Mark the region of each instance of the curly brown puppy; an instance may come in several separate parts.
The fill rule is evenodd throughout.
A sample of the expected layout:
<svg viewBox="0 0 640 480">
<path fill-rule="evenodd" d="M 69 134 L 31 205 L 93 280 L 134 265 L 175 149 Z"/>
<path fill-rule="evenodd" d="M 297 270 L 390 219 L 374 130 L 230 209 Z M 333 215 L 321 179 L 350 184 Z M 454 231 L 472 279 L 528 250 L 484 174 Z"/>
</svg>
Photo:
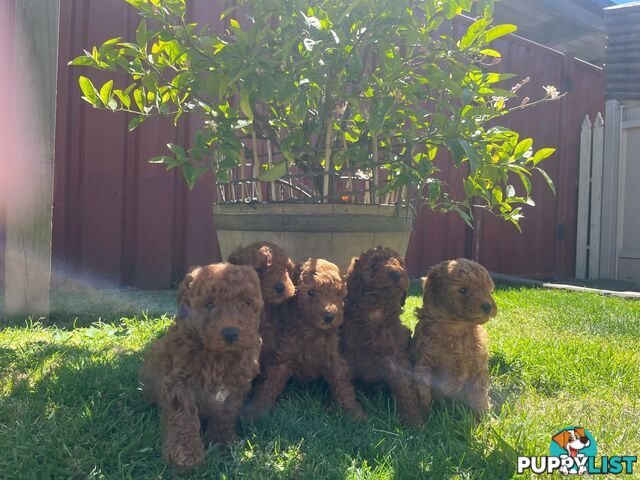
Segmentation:
<svg viewBox="0 0 640 480">
<path fill-rule="evenodd" d="M 421 424 L 422 420 L 417 395 L 412 382 L 413 369 L 409 352 L 411 333 L 409 329 L 401 324 L 400 317 L 406 296 L 409 281 L 404 262 L 398 253 L 388 248 L 378 247 L 353 258 L 346 276 L 348 294 L 345 300 L 345 321 L 342 327 L 342 351 L 352 370 L 355 379 L 368 383 L 388 385 L 397 402 L 399 413 L 403 421 L 411 425 Z"/>
<path fill-rule="evenodd" d="M 260 328 L 263 345 L 260 360 L 261 365 L 268 363 L 272 360 L 277 349 L 277 340 L 282 307 L 287 300 L 295 295 L 295 287 L 292 281 L 295 267 L 292 261 L 282 248 L 274 244 L 266 242 L 256 242 L 233 253 L 228 259 L 230 263 L 240 265 L 249 265 L 255 269 L 260 279 L 262 293 L 265 304 L 262 314 Z"/>
<path fill-rule="evenodd" d="M 343 306 L 346 289 L 336 265 L 324 260 L 310 259 L 300 266 L 297 278 L 298 290 L 296 295 L 285 304 L 277 353 L 273 361 L 263 366 L 265 381 L 256 388 L 253 399 L 247 408 L 247 414 L 255 417 L 270 409 L 284 389 L 288 381 L 292 377 L 301 382 L 308 382 L 321 377 L 329 384 L 334 401 L 348 412 L 357 417 L 363 417 L 364 413 L 357 402 L 350 369 L 339 350 L 339 327 L 343 321 Z"/>
<path fill-rule="evenodd" d="M 487 333 L 482 325 L 497 314 L 497 307 L 492 295 L 494 284 L 486 269 L 478 263 L 462 258 L 440 263 L 433 267 L 424 281 L 423 307 L 415 309 L 419 320 L 413 337 L 412 348 L 415 364 L 417 388 L 423 405 L 428 408 L 432 391 L 435 396 L 461 400 L 477 414 L 485 413 L 489 407 L 489 371 L 488 366 Z"/>
<path fill-rule="evenodd" d="M 260 315 L 263 303 L 258 276 L 253 268 L 226 264 L 214 264 L 193 269 L 180 284 L 177 296 L 178 315 L 165 337 L 154 344 L 147 355 L 139 376 L 146 400 L 160 407 L 164 430 L 163 454 L 167 462 L 184 467 L 190 467 L 204 461 L 204 447 L 200 435 L 201 418 L 207 422 L 207 438 L 213 442 L 231 442 L 236 438 L 235 425 L 254 377 L 258 374 L 261 343 L 259 332 Z"/>
</svg>

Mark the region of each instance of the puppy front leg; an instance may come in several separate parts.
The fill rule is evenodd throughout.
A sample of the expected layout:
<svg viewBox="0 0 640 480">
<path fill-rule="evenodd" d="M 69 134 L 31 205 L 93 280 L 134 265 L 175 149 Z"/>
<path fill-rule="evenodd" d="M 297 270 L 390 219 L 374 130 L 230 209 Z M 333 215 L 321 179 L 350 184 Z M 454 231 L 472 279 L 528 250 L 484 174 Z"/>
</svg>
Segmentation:
<svg viewBox="0 0 640 480">
<path fill-rule="evenodd" d="M 333 360 L 328 362 L 328 366 L 324 370 L 323 377 L 330 387 L 334 401 L 347 412 L 359 419 L 363 419 L 367 416 L 357 401 L 352 379 L 352 373 L 347 363 L 342 357 L 338 355 Z"/>
<path fill-rule="evenodd" d="M 431 369 L 427 366 L 416 365 L 414 371 L 414 386 L 420 406 L 425 410 L 430 410 L 432 398 L 431 383 Z"/>
<path fill-rule="evenodd" d="M 387 382 L 396 401 L 399 415 L 404 422 L 409 425 L 416 426 L 422 424 L 422 420 L 417 392 L 412 381 L 411 365 L 407 365 L 401 369 L 393 367 L 388 373 L 387 378 Z M 430 390 L 427 391 L 430 396 Z"/>
<path fill-rule="evenodd" d="M 245 411 L 245 415 L 251 418 L 256 418 L 262 415 L 274 405 L 278 397 L 284 390 L 288 381 L 291 377 L 293 373 L 290 363 L 281 363 L 275 365 L 267 366 L 264 373 L 264 381 L 256 387 L 254 397 Z"/>
<path fill-rule="evenodd" d="M 165 430 L 163 450 L 163 455 L 167 463 L 182 467 L 192 467 L 204 461 L 204 446 L 200 436 L 200 421 L 196 404 L 194 397 L 184 385 L 176 384 L 165 385 L 162 401 L 160 408 Z"/>
<path fill-rule="evenodd" d="M 464 386 L 459 395 L 460 400 L 473 410 L 476 415 L 480 416 L 486 413 L 489 408 L 489 397 L 488 393 L 489 389 L 489 377 L 487 372 L 481 372 L 471 377 L 465 382 Z"/>
<path fill-rule="evenodd" d="M 238 401 L 234 401 L 224 406 L 224 408 L 216 410 L 207 417 L 207 439 L 212 443 L 228 444 L 237 440 L 236 426 L 237 420 L 241 412 L 242 406 L 242 398 Z"/>
</svg>

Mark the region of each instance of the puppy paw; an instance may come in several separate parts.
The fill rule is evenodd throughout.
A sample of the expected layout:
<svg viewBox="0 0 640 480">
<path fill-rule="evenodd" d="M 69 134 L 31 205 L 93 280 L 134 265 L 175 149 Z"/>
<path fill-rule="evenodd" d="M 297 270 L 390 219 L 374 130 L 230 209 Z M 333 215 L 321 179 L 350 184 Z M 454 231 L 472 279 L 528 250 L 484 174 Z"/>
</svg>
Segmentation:
<svg viewBox="0 0 640 480">
<path fill-rule="evenodd" d="M 237 441 L 238 437 L 235 431 L 227 431 L 207 430 L 207 437 L 208 441 L 212 444 L 219 444 L 223 446 L 226 446 Z"/>
<path fill-rule="evenodd" d="M 359 406 L 352 407 L 346 408 L 348 407 L 343 406 L 343 408 L 349 415 L 357 420 L 365 420 L 367 417 L 367 415 L 363 409 L 358 405 Z"/>
<path fill-rule="evenodd" d="M 263 417 L 266 412 L 266 409 L 259 407 L 255 404 L 248 404 L 245 408 L 242 413 L 242 417 L 253 421 Z"/>
<path fill-rule="evenodd" d="M 401 413 L 400 416 L 401 421 L 406 425 L 410 427 L 417 427 L 421 426 L 424 422 L 422 417 L 420 414 L 410 413 Z"/>
<path fill-rule="evenodd" d="M 203 462 L 205 457 L 203 446 L 196 447 L 183 445 L 175 445 L 170 448 L 165 448 L 164 453 L 164 457 L 167 463 L 174 465 L 177 467 L 189 469 Z"/>
</svg>

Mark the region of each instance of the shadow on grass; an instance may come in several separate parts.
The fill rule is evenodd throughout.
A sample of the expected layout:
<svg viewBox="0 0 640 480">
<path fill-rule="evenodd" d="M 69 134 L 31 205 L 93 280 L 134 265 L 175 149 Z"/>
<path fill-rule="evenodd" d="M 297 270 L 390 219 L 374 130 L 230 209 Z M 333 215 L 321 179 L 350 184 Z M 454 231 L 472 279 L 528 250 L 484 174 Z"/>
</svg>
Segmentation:
<svg viewBox="0 0 640 480">
<path fill-rule="evenodd" d="M 21 316 L 9 317 L 2 327 L 23 327 L 40 320 L 46 326 L 54 326 L 62 330 L 71 330 L 90 326 L 96 322 L 111 323 L 117 323 L 121 319 L 144 315 L 151 317 L 158 317 L 164 315 L 175 315 L 175 291 L 171 290 L 153 291 L 141 291 L 133 289 L 94 289 L 90 288 L 76 289 L 64 289 L 58 288 L 51 291 L 51 304 L 49 317 L 44 319 L 32 319 Z"/>
<path fill-rule="evenodd" d="M 264 469 L 261 474 L 268 477 L 280 470 L 287 470 L 283 478 L 344 478 L 351 475 L 358 479 L 374 473 L 384 478 L 435 478 L 440 479 L 459 478 L 464 471 L 464 478 L 511 478 L 515 469 L 517 454 L 508 444 L 491 432 L 477 434 L 482 429 L 470 412 L 458 404 L 447 402 L 436 402 L 425 425 L 419 428 L 408 428 L 401 425 L 396 415 L 394 403 L 384 391 L 369 392 L 366 396 L 360 392 L 359 397 L 369 417 L 365 422 L 357 422 L 335 411 L 330 405 L 328 392 L 322 382 L 305 386 L 289 385 L 277 406 L 266 417 L 253 423 L 243 422 L 243 429 L 252 445 L 262 445 L 262 451 L 255 457 L 260 458 L 265 452 L 276 452 L 281 461 L 273 463 L 271 471 Z M 262 457 L 261 464 L 268 465 Z"/>
<path fill-rule="evenodd" d="M 11 478 L 37 478 L 101 476 L 123 478 L 158 478 L 169 472 L 161 457 L 161 430 L 157 411 L 143 402 L 137 379 L 143 353 L 123 351 L 114 346 L 101 349 L 88 349 L 80 346 L 40 342 L 30 346 L 29 353 L 2 351 L 2 371 L 12 376 L 0 401 L 0 469 Z M 441 403 L 435 405 L 425 426 L 421 428 L 404 428 L 398 421 L 393 402 L 385 392 L 358 395 L 370 417 L 365 422 L 356 422 L 332 408 L 325 384 L 318 383 L 304 386 L 290 385 L 274 410 L 256 423 L 240 421 L 239 432 L 244 440 L 225 450 L 210 448 L 206 464 L 184 478 L 217 478 L 221 476 L 255 478 L 344 478 L 349 475 L 389 474 L 394 478 L 456 478 L 462 474 L 471 478 L 510 478 L 514 472 L 515 455 L 509 445 L 478 424 L 468 411 L 457 404 Z"/>
<path fill-rule="evenodd" d="M 523 365 L 521 360 L 517 358 L 509 358 L 502 352 L 492 352 L 489 359 L 489 370 L 491 374 L 491 386 L 490 395 L 495 413 L 499 415 L 502 411 L 502 406 L 521 394 L 525 388 L 525 383 L 523 379 Z"/>
</svg>

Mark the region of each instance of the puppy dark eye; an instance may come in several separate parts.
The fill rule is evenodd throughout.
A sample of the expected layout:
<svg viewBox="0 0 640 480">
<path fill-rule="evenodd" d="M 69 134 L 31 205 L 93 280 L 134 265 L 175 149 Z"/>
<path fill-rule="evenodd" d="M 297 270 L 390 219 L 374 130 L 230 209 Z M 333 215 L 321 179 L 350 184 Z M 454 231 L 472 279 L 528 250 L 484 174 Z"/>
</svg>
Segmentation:
<svg viewBox="0 0 640 480">
<path fill-rule="evenodd" d="M 307 291 L 307 295 L 311 297 L 315 296 L 316 293 L 315 290 L 312 289 Z"/>
<path fill-rule="evenodd" d="M 245 301 L 245 303 L 247 306 L 251 306 L 251 302 L 249 301 Z"/>
<path fill-rule="evenodd" d="M 466 294 L 468 291 L 469 290 L 465 287 L 463 287 L 459 289 L 459 293 L 464 294 Z"/>
<path fill-rule="evenodd" d="M 204 307 L 207 310 L 211 310 L 216 307 L 215 306 L 213 302 L 209 302 L 205 304 Z"/>
</svg>

